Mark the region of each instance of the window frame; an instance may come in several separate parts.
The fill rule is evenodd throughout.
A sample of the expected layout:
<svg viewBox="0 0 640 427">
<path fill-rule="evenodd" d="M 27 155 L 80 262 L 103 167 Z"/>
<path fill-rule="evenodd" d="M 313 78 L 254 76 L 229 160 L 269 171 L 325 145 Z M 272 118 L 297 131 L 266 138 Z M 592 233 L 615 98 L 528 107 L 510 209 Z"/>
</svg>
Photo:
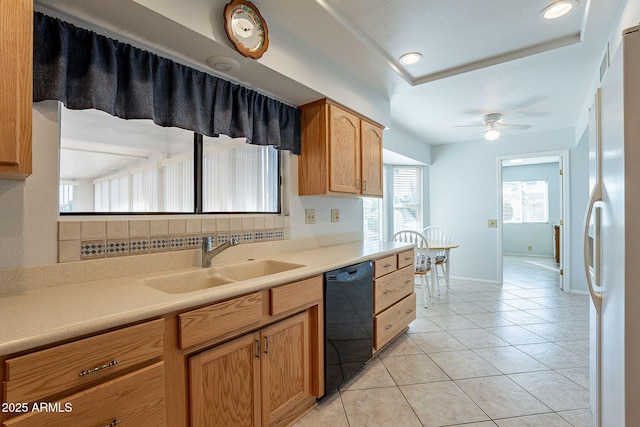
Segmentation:
<svg viewBox="0 0 640 427">
<path fill-rule="evenodd" d="M 264 147 L 270 147 L 276 151 L 276 163 L 277 173 L 276 177 L 277 197 L 277 209 L 274 211 L 204 211 L 203 206 L 203 158 L 204 148 L 203 135 L 195 132 L 193 134 L 193 185 L 194 190 L 193 199 L 194 203 L 191 211 L 178 212 L 174 211 L 160 212 L 162 211 L 147 212 L 133 211 L 129 212 L 121 211 L 67 212 L 60 212 L 60 204 L 58 207 L 58 216 L 136 216 L 145 215 L 154 216 L 165 215 L 169 216 L 182 215 L 233 215 L 262 214 L 269 215 L 282 213 L 282 194 L 283 190 L 282 163 L 282 151 L 272 146 L 261 146 Z M 68 180 L 62 181 L 59 179 L 58 187 L 59 192 L 62 184 L 69 184 Z M 129 192 L 134 191 L 129 188 Z"/>
</svg>

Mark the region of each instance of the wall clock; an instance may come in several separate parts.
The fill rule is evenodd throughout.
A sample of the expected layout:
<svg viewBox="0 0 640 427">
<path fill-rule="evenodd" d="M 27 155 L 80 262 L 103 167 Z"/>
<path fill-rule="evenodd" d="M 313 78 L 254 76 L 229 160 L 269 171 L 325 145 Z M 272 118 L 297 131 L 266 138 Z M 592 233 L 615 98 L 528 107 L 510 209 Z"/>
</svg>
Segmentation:
<svg viewBox="0 0 640 427">
<path fill-rule="evenodd" d="M 244 0 L 233 0 L 225 6 L 224 14 L 226 34 L 238 52 L 247 57 L 255 59 L 260 58 L 267 49 L 269 44 L 267 24 L 256 6 L 251 2 Z"/>
</svg>

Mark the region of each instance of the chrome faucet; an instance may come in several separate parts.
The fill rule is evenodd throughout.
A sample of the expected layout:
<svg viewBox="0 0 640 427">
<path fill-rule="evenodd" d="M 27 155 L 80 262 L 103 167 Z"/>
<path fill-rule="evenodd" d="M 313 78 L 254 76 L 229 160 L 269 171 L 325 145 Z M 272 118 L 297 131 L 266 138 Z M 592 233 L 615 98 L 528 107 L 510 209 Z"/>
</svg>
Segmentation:
<svg viewBox="0 0 640 427">
<path fill-rule="evenodd" d="M 207 236 L 203 237 L 202 244 L 202 267 L 207 268 L 210 266 L 212 258 L 219 254 L 219 253 L 232 246 L 238 245 L 241 242 L 236 238 L 231 238 L 217 247 L 213 248 L 213 236 Z"/>
</svg>

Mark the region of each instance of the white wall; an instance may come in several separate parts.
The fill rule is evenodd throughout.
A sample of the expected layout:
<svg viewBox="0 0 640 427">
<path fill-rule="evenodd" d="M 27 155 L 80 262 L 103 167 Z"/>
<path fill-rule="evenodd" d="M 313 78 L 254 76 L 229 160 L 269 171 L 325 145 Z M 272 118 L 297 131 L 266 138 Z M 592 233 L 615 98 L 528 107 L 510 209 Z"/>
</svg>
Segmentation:
<svg viewBox="0 0 640 427">
<path fill-rule="evenodd" d="M 529 133 L 518 135 L 505 135 L 493 143 L 481 140 L 466 143 L 437 145 L 432 148 L 433 163 L 430 169 L 431 179 L 431 222 L 447 229 L 453 242 L 461 245 L 452 251 L 452 276 L 496 282 L 498 277 L 498 255 L 497 228 L 489 228 L 486 223 L 490 219 L 497 219 L 498 207 L 497 157 L 506 155 L 536 153 L 574 148 L 574 133 L 572 127 L 552 132 Z M 582 221 L 581 214 L 572 213 L 571 221 Z M 571 164 L 575 161 L 570 151 Z M 587 158 L 575 160 L 587 162 Z"/>
<path fill-rule="evenodd" d="M 291 238 L 305 238 L 326 235 L 357 232 L 362 234 L 363 228 L 363 204 L 361 198 L 347 198 L 316 196 L 298 196 L 298 169 L 297 156 L 289 155 L 287 165 L 285 165 L 284 189 L 285 197 L 284 204 L 288 208 L 291 221 Z M 316 224 L 305 224 L 305 209 L 315 209 Z M 330 209 L 340 209 L 340 220 L 336 223 L 331 223 Z"/>
<path fill-rule="evenodd" d="M 0 268 L 9 268 L 57 262 L 58 175 L 58 139 L 59 131 L 57 102 L 49 101 L 33 105 L 33 136 L 32 140 L 33 150 L 33 174 L 24 181 L 0 181 Z"/>
<path fill-rule="evenodd" d="M 503 223 L 503 254 L 509 254 L 545 256 L 551 257 L 554 253 L 553 244 L 553 224 L 558 224 L 560 219 L 560 192 L 559 163 L 552 163 L 502 167 L 502 182 L 517 181 L 546 180 L 548 184 L 548 222 L 542 223 Z"/>
</svg>

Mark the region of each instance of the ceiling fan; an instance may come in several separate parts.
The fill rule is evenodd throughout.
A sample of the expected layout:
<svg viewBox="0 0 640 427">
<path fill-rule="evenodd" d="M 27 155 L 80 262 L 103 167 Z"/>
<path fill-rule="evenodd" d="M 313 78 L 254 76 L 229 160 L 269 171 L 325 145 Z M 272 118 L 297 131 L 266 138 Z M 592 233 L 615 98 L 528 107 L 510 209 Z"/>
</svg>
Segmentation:
<svg viewBox="0 0 640 427">
<path fill-rule="evenodd" d="M 482 127 L 485 139 L 493 141 L 499 138 L 500 134 L 499 129 L 506 129 L 525 130 L 529 129 L 532 125 L 520 124 L 507 124 L 502 122 L 502 113 L 490 113 L 483 116 L 482 121 L 482 125 L 478 125 L 456 126 L 459 127 Z"/>
</svg>

